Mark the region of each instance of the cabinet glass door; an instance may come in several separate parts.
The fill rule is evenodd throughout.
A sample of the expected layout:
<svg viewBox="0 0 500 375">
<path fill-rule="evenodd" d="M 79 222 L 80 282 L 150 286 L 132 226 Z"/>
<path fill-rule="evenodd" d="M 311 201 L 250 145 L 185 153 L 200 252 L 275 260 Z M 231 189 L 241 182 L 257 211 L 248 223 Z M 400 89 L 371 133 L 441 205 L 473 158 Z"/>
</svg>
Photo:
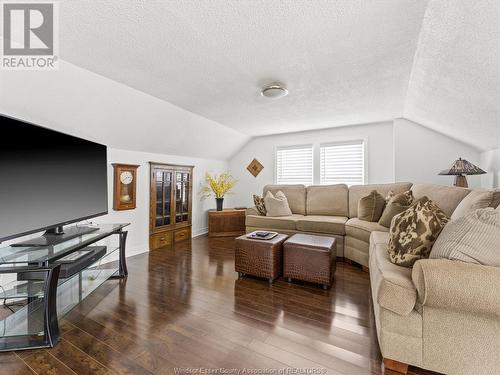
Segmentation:
<svg viewBox="0 0 500 375">
<path fill-rule="evenodd" d="M 186 172 L 178 171 L 176 174 L 176 187 L 175 191 L 176 207 L 176 223 L 188 222 L 189 218 L 189 200 L 190 178 L 190 174 Z"/>
<path fill-rule="evenodd" d="M 172 209 L 171 200 L 172 176 L 172 172 L 163 170 L 155 170 L 154 174 L 156 195 L 155 205 L 156 205 L 155 227 L 159 227 L 171 224 L 171 213 Z"/>
</svg>

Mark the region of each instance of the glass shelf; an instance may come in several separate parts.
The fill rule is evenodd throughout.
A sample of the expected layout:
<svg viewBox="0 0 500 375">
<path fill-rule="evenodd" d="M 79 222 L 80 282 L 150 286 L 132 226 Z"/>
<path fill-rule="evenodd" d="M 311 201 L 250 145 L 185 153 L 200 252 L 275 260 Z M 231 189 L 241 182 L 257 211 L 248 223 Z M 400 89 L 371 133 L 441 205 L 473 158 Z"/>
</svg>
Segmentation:
<svg viewBox="0 0 500 375">
<path fill-rule="evenodd" d="M 12 299 L 34 297 L 42 298 L 44 294 L 45 281 L 37 281 L 15 280 L 0 287 L 0 299 Z M 105 255 L 94 264 L 101 264 L 109 262 L 112 254 L 116 253 L 119 249 L 119 247 L 108 247 Z M 58 290 L 61 290 L 61 286 L 67 282 L 71 282 L 73 278 L 78 278 L 79 274 L 78 273 L 68 278 L 61 278 L 58 282 Z M 90 270 L 94 267 L 92 266 L 84 270 L 84 272 Z"/>
<path fill-rule="evenodd" d="M 115 277 L 124 278 L 127 274 L 125 251 L 127 232 L 122 230 L 127 224 L 98 225 L 94 231 L 73 238 L 70 230 L 69 239 L 60 238 L 63 242 L 50 246 L 34 246 L 19 247 L 5 246 L 0 249 L 0 274 L 20 274 L 26 272 L 44 273 L 32 275 L 42 280 L 16 280 L 0 286 L 0 299 L 26 303 L 0 321 L 0 352 L 14 350 L 52 347 L 60 341 L 60 335 L 57 318 L 61 318 L 110 278 Z M 58 272 L 55 268 L 58 259 L 91 245 L 106 246 L 106 253 L 91 265 L 70 277 L 57 279 Z M 117 244 L 111 238 L 119 239 Z"/>
<path fill-rule="evenodd" d="M 51 246 L 35 247 L 15 247 L 9 246 L 0 248 L 0 265 L 5 264 L 16 264 L 18 263 L 42 265 L 57 259 L 80 248 L 87 246 L 107 237 L 112 233 L 117 232 L 129 224 L 108 224 L 106 225 L 99 225 L 99 229 L 90 233 L 84 234 L 59 244 Z"/>
<path fill-rule="evenodd" d="M 23 336 L 43 336 L 44 332 L 44 305 L 44 293 L 45 281 L 23 281 L 21 282 L 12 282 L 11 288 L 6 290 L 0 295 L 0 299 L 6 298 L 11 299 L 33 297 L 32 301 L 4 319 L 0 321 L 0 338 Z M 57 314 L 60 319 L 62 317 L 111 277 L 117 275 L 119 271 L 118 261 L 113 261 L 113 255 L 117 253 L 118 248 L 112 248 L 106 255 L 91 266 L 85 269 L 69 278 L 64 279 L 60 279 L 57 291 Z"/>
<path fill-rule="evenodd" d="M 39 298 L 28 304 L 17 311 L 0 322 L 0 337 L 33 336 L 43 336 L 44 332 L 44 307 L 43 298 Z"/>
<path fill-rule="evenodd" d="M 58 317 L 62 317 L 111 277 L 117 275 L 119 272 L 118 261 L 113 261 L 115 262 L 97 264 L 91 267 L 86 269 L 70 278 L 60 286 L 58 287 L 57 306 L 57 311 Z"/>
</svg>

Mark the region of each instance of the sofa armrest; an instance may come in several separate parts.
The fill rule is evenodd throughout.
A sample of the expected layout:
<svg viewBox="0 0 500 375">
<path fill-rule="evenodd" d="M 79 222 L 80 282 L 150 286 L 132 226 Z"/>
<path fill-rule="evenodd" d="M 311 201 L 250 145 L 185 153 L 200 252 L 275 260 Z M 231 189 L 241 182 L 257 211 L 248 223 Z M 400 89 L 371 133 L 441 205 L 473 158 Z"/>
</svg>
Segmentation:
<svg viewBox="0 0 500 375">
<path fill-rule="evenodd" d="M 412 272 L 412 279 L 417 290 L 418 301 L 424 306 L 439 307 L 462 312 L 500 316 L 500 268 L 443 259 L 424 259 L 416 262 Z"/>
<path fill-rule="evenodd" d="M 256 208 L 254 207 L 250 207 L 252 208 L 247 208 L 245 212 L 245 216 L 254 215 L 260 215 Z"/>
</svg>

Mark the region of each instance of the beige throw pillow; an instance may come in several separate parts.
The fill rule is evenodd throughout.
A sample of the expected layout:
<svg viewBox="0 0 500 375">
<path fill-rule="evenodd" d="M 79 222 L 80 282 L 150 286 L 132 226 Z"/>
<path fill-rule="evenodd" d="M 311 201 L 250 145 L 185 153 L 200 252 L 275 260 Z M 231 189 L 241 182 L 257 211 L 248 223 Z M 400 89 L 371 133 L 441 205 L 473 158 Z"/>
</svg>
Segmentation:
<svg viewBox="0 0 500 375">
<path fill-rule="evenodd" d="M 500 209 L 487 208 L 474 211 L 451 222 L 445 227 L 434 245 L 429 258 L 442 258 L 492 266 L 500 266 Z"/>
<path fill-rule="evenodd" d="M 454 211 L 451 216 L 451 220 L 455 220 L 460 218 L 478 209 L 486 208 L 491 206 L 493 199 L 493 191 L 479 190 L 473 190 L 461 201 Z"/>
<path fill-rule="evenodd" d="M 395 194 L 391 191 L 386 199 L 387 203 L 385 208 L 379 220 L 379 224 L 388 228 L 391 226 L 391 222 L 393 217 L 407 210 L 411 205 L 413 201 L 413 194 L 411 190 L 409 190 L 398 194 Z"/>
<path fill-rule="evenodd" d="M 371 222 L 375 222 L 379 220 L 382 213 L 384 209 L 385 203 L 385 198 L 374 189 L 369 195 L 362 198 L 358 201 L 358 219 Z"/>
<path fill-rule="evenodd" d="M 264 198 L 264 200 L 266 211 L 266 216 L 276 217 L 283 216 L 288 216 L 292 215 L 287 199 L 283 192 L 279 190 L 274 196 L 269 190 Z"/>
<path fill-rule="evenodd" d="M 253 197 L 254 204 L 256 209 L 261 216 L 265 216 L 267 212 L 265 206 L 264 198 L 260 196 L 254 194 Z"/>
<path fill-rule="evenodd" d="M 389 258 L 391 262 L 401 266 L 410 267 L 419 259 L 428 258 L 433 245 L 443 228 L 449 220 L 445 213 L 427 197 L 423 197 L 417 201 L 408 209 L 402 213 L 394 217 L 391 224 L 388 248 Z"/>
</svg>

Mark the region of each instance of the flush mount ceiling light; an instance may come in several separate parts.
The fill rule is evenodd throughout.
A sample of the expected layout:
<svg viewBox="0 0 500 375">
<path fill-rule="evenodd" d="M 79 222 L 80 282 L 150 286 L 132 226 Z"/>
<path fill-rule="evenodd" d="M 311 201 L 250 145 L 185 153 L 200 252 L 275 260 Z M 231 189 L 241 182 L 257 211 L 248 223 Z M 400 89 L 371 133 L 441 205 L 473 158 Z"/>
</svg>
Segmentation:
<svg viewBox="0 0 500 375">
<path fill-rule="evenodd" d="M 261 92 L 261 95 L 268 98 L 275 99 L 281 98 L 287 95 L 288 94 L 288 90 L 280 84 L 276 83 L 274 83 L 264 87 Z"/>
</svg>

